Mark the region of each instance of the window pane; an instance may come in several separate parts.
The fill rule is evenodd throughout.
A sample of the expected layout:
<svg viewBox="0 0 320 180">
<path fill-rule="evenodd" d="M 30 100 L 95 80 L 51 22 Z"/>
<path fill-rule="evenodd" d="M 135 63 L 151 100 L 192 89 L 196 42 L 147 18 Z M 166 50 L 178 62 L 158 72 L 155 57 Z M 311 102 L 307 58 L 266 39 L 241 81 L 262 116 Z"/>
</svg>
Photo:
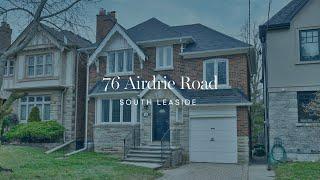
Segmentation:
<svg viewBox="0 0 320 180">
<path fill-rule="evenodd" d="M 315 99 L 316 95 L 314 91 L 305 91 L 303 92 L 297 92 L 298 100 L 298 116 L 299 122 L 320 122 L 320 117 L 317 116 L 316 113 L 309 110 L 306 107 L 311 101 Z"/>
<path fill-rule="evenodd" d="M 44 104 L 44 111 L 43 120 L 50 120 L 51 119 L 50 116 L 50 104 Z"/>
<path fill-rule="evenodd" d="M 108 66 L 108 72 L 110 73 L 114 73 L 115 71 L 115 53 L 109 53 L 108 58 L 108 64 L 109 68 Z"/>
<path fill-rule="evenodd" d="M 39 112 L 40 118 L 43 119 L 42 116 L 42 104 L 37 104 L 36 107 L 38 108 Z"/>
<path fill-rule="evenodd" d="M 26 105 L 21 105 L 20 112 L 20 120 L 26 120 Z"/>
<path fill-rule="evenodd" d="M 127 52 L 127 56 L 125 57 L 127 57 L 126 62 L 127 60 L 127 70 L 126 68 L 127 72 L 131 72 L 132 71 L 133 59 L 133 54 L 132 50 L 128 50 Z"/>
<path fill-rule="evenodd" d="M 43 73 L 43 56 L 37 56 L 37 60 L 36 71 L 36 75 L 42 75 Z"/>
<path fill-rule="evenodd" d="M 158 50 L 158 63 L 159 67 L 163 67 L 164 63 L 163 59 L 164 57 L 163 56 L 164 52 L 163 47 L 159 47 Z"/>
<path fill-rule="evenodd" d="M 48 75 L 52 75 L 52 68 L 53 70 L 52 65 L 46 65 L 45 68 L 45 74 Z"/>
<path fill-rule="evenodd" d="M 131 105 L 127 105 L 126 102 L 123 106 L 123 122 L 131 122 Z"/>
<path fill-rule="evenodd" d="M 44 101 L 51 101 L 51 97 L 49 96 L 45 96 L 44 99 Z"/>
<path fill-rule="evenodd" d="M 212 81 L 214 81 L 214 62 L 210 62 L 205 64 L 206 66 L 206 73 L 205 71 L 206 75 L 206 80 L 207 82 Z"/>
<path fill-rule="evenodd" d="M 109 122 L 109 102 L 111 101 L 107 100 L 102 100 L 102 107 L 101 114 L 102 112 L 101 118 L 101 122 Z"/>
<path fill-rule="evenodd" d="M 30 56 L 28 60 L 28 65 L 30 66 L 34 66 L 34 56 Z"/>
<path fill-rule="evenodd" d="M 51 54 L 47 54 L 46 57 L 46 64 L 52 64 L 52 58 Z"/>
<path fill-rule="evenodd" d="M 34 104 L 29 104 L 28 107 L 28 117 L 31 111 L 34 106 Z"/>
<path fill-rule="evenodd" d="M 9 75 L 13 75 L 14 71 L 14 61 L 10 61 L 9 66 Z"/>
<path fill-rule="evenodd" d="M 172 58 L 172 52 L 173 54 L 172 49 L 171 47 L 167 47 L 166 50 L 166 54 L 167 58 L 166 56 L 167 63 L 166 61 L 166 66 L 171 66 L 172 64 L 173 59 Z"/>
<path fill-rule="evenodd" d="M 120 100 L 112 100 L 112 122 L 120 122 Z"/>
<path fill-rule="evenodd" d="M 28 101 L 30 102 L 34 102 L 35 98 L 33 97 L 28 97 Z"/>
<path fill-rule="evenodd" d="M 21 100 L 21 102 L 26 102 L 27 101 L 27 97 L 22 97 Z"/>
<path fill-rule="evenodd" d="M 33 76 L 34 74 L 34 66 L 29 66 L 28 69 L 28 76 Z"/>
<path fill-rule="evenodd" d="M 218 84 L 227 84 L 226 73 L 226 62 L 218 62 Z"/>
<path fill-rule="evenodd" d="M 119 52 L 117 53 L 118 59 L 118 72 L 123 72 L 124 68 L 123 69 L 124 65 L 124 51 Z"/>
<path fill-rule="evenodd" d="M 37 102 L 41 102 L 43 99 L 43 97 L 41 96 L 37 96 L 36 99 Z"/>
<path fill-rule="evenodd" d="M 310 30 L 306 31 L 301 31 L 300 34 L 300 46 L 301 60 L 304 61 L 320 60 L 319 45 L 319 37 L 318 30 Z"/>
<path fill-rule="evenodd" d="M 8 75 L 8 70 L 7 72 L 8 66 L 7 61 L 4 61 L 4 75 Z"/>
</svg>

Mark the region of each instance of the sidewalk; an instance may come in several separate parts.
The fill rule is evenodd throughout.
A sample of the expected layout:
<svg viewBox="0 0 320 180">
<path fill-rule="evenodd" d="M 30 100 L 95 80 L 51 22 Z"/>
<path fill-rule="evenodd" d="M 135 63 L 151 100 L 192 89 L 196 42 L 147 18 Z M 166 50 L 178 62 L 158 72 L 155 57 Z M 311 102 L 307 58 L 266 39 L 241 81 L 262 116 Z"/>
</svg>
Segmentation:
<svg viewBox="0 0 320 180">
<path fill-rule="evenodd" d="M 266 165 L 250 165 L 249 168 L 249 180 L 271 180 L 275 179 L 275 175 L 274 171 L 268 171 Z"/>
</svg>

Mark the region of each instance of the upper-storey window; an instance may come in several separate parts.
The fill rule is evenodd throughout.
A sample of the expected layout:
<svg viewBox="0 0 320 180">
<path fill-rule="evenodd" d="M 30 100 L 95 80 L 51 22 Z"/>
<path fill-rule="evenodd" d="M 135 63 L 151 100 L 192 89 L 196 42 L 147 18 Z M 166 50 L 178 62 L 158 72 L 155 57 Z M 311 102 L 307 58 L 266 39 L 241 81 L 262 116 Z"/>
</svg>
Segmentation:
<svg viewBox="0 0 320 180">
<path fill-rule="evenodd" d="M 173 67 L 173 47 L 171 46 L 161 46 L 156 48 L 156 69 L 159 70 L 163 70 L 172 69 Z"/>
<path fill-rule="evenodd" d="M 52 54 L 41 54 L 39 55 L 33 55 L 27 56 L 27 76 L 30 77 L 35 77 L 48 76 L 52 76 L 53 74 L 53 67 Z"/>
<path fill-rule="evenodd" d="M 107 74 L 123 74 L 132 73 L 133 71 L 133 60 L 134 62 L 133 50 L 131 49 L 127 50 L 113 51 L 108 52 L 107 63 Z"/>
<path fill-rule="evenodd" d="M 4 61 L 4 76 L 12 76 L 14 73 L 14 61 L 12 60 L 6 60 L 8 61 Z"/>
<path fill-rule="evenodd" d="M 300 33 L 300 55 L 301 61 L 311 61 L 320 60 L 320 47 L 319 43 L 320 39 L 319 40 L 320 29 L 314 29 L 310 30 L 301 30 Z"/>
<path fill-rule="evenodd" d="M 203 70 L 203 79 L 207 81 L 208 82 L 217 80 L 218 87 L 223 88 L 228 88 L 229 86 L 229 69 L 228 60 L 226 59 L 212 59 L 204 61 Z"/>
<path fill-rule="evenodd" d="M 300 123 L 305 123 L 320 122 L 320 117 L 316 115 L 318 114 L 312 110 L 308 109 L 310 108 L 306 108 L 316 97 L 316 92 L 314 91 L 299 91 L 301 92 L 297 92 L 298 108 L 298 119 Z"/>
</svg>

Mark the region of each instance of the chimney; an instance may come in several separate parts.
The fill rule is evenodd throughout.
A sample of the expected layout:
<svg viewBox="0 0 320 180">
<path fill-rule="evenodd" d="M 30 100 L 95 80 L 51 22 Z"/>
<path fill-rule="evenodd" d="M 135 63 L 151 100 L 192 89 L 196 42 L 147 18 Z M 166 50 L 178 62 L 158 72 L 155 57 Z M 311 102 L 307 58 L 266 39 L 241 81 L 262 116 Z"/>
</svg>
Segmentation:
<svg viewBox="0 0 320 180">
<path fill-rule="evenodd" d="M 116 16 L 116 12 L 114 11 L 108 12 L 106 15 L 106 10 L 102 8 L 99 10 L 99 14 L 97 15 L 96 30 L 96 42 L 101 42 L 108 33 L 110 31 L 117 21 Z"/>
<path fill-rule="evenodd" d="M 12 29 L 11 29 L 9 24 L 8 23 L 3 21 L 2 23 L 1 21 L 0 32 L 0 53 L 6 51 L 9 46 L 11 45 L 11 41 Z"/>
</svg>

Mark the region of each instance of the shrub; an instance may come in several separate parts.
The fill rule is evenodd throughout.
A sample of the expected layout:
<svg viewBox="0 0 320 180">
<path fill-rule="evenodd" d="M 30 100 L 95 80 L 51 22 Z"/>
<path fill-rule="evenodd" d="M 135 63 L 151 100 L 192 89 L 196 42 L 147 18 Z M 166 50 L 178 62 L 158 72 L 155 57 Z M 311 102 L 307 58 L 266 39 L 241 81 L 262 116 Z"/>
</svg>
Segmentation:
<svg viewBox="0 0 320 180">
<path fill-rule="evenodd" d="M 31 110 L 31 111 L 28 118 L 28 122 L 40 122 L 41 120 L 40 116 L 40 112 L 38 108 L 39 107 L 33 107 Z"/>
<path fill-rule="evenodd" d="M 6 132 L 11 129 L 11 128 L 15 126 L 19 123 L 18 120 L 17 115 L 15 114 L 10 114 L 6 116 L 5 116 L 3 120 L 2 128 L 0 133 L 0 137 L 4 132 Z"/>
<path fill-rule="evenodd" d="M 57 122 L 55 121 L 48 121 L 44 122 L 32 122 L 25 124 L 20 124 L 16 126 L 11 130 L 4 135 L 4 138 L 8 141 L 17 141 L 21 142 L 38 143 L 45 143 L 56 142 L 60 140 L 63 136 L 64 131 L 64 127 Z"/>
</svg>

